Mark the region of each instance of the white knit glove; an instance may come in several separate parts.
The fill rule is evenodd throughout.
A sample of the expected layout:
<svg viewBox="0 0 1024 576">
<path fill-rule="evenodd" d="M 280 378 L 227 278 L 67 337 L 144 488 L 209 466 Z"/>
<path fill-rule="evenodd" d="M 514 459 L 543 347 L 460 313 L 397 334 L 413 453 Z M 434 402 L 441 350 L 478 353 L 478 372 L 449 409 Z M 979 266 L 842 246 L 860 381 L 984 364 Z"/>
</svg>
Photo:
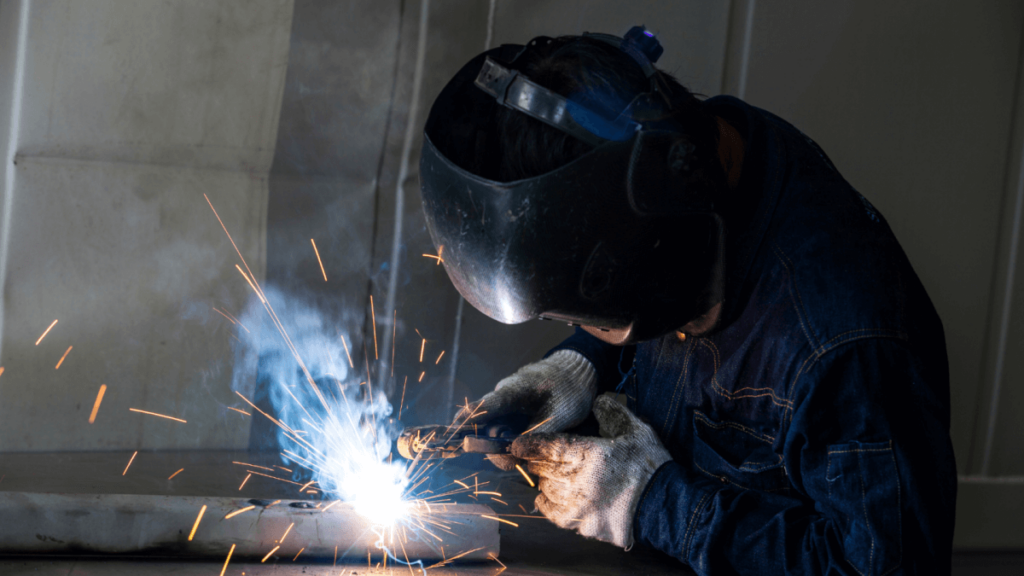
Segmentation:
<svg viewBox="0 0 1024 576">
<path fill-rule="evenodd" d="M 517 439 L 512 446 L 512 455 L 529 461 L 528 470 L 539 476 L 539 488 L 542 493 L 535 500 L 537 508 L 559 527 L 575 529 L 579 534 L 629 549 L 633 544 L 633 521 L 641 494 L 658 468 L 671 458 L 652 428 L 611 397 L 602 396 L 595 399 L 593 411 L 600 425 L 600 437 L 588 437 L 565 434 L 528 434 Z"/>
<path fill-rule="evenodd" d="M 472 413 L 481 414 L 467 421 L 470 412 L 465 408 L 455 417 L 456 426 L 465 422 L 481 424 L 498 417 L 514 414 L 525 414 L 533 417 L 528 429 L 532 428 L 531 434 L 564 431 L 582 423 L 590 412 L 596 393 L 596 373 L 591 363 L 579 353 L 571 350 L 560 350 L 545 359 L 522 367 L 515 373 L 499 382 L 494 391 L 483 396 L 480 401 L 469 404 Z M 518 460 L 508 455 L 489 455 L 488 459 L 497 467 L 505 471 L 513 469 Z"/>
</svg>

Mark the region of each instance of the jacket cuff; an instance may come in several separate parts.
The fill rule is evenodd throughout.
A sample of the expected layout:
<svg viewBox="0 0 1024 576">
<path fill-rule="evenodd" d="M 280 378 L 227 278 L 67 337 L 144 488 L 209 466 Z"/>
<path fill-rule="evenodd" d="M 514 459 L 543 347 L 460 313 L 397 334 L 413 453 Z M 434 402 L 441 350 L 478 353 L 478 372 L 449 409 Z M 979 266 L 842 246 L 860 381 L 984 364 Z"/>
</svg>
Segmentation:
<svg viewBox="0 0 1024 576">
<path fill-rule="evenodd" d="M 705 510 L 710 506 L 720 486 L 703 478 L 697 479 L 688 475 L 683 467 L 674 461 L 668 461 L 656 471 L 642 493 L 634 519 L 633 530 L 634 540 L 662 551 L 689 565 L 691 561 L 689 547 L 694 535 L 701 529 Z"/>
<path fill-rule="evenodd" d="M 631 362 L 636 347 L 630 346 L 622 347 L 610 345 L 587 333 L 581 327 L 576 327 L 574 334 L 546 353 L 544 359 L 560 350 L 572 350 L 584 356 L 594 367 L 597 378 L 598 393 L 613 390 L 623 378 L 623 370 L 620 364 L 627 363 L 627 369 Z"/>
</svg>

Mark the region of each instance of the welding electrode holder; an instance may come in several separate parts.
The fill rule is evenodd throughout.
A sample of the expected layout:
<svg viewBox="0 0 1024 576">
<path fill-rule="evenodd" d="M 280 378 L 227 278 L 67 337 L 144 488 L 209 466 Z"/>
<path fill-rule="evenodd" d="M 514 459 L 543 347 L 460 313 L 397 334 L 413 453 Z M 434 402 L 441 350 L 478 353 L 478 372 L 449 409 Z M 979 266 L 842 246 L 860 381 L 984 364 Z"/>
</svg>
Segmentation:
<svg viewBox="0 0 1024 576">
<path fill-rule="evenodd" d="M 431 425 L 406 428 L 399 437 L 397 443 L 398 452 L 405 458 L 422 460 L 442 458 L 453 458 L 467 454 L 509 454 L 511 445 L 528 427 L 531 417 L 523 415 L 513 415 L 495 419 L 479 426 L 465 425 L 456 430 L 444 425 Z M 598 423 L 591 413 L 583 423 L 566 432 L 586 436 L 599 436 Z"/>
</svg>

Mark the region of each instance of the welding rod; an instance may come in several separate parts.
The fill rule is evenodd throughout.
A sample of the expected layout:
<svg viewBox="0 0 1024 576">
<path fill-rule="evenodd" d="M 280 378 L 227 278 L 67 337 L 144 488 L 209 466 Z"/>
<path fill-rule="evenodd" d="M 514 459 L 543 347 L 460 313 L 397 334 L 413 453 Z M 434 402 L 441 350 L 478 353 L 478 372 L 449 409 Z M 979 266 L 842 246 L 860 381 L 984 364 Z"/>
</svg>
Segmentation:
<svg viewBox="0 0 1024 576">
<path fill-rule="evenodd" d="M 303 558 L 334 558 L 349 560 L 365 560 L 368 552 L 377 561 L 384 556 L 370 522 L 345 503 L 339 502 L 324 512 L 309 501 L 282 501 L 176 496 L 0 492 L 0 553 L 59 554 L 109 554 L 223 558 L 234 544 L 233 558 L 261 559 L 277 545 L 276 557 L 291 559 L 304 547 Z M 499 523 L 480 515 L 495 515 L 487 505 L 432 505 L 430 517 L 443 523 L 451 530 L 442 534 L 446 556 L 472 550 L 463 560 L 484 560 L 499 555 Z M 409 526 L 403 549 L 387 530 L 384 542 L 398 558 L 441 560 L 443 555 L 435 537 Z M 188 538 L 202 506 L 207 507 L 191 542 Z M 226 519 L 228 514 L 250 506 L 255 508 Z"/>
</svg>

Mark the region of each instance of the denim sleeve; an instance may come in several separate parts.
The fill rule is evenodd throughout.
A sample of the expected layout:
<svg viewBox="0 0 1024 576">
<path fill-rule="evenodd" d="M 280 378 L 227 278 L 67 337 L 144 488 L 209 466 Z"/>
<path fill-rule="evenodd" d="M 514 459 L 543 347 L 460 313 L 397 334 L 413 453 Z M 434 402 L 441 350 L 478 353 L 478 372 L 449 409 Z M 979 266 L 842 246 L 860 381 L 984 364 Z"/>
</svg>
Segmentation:
<svg viewBox="0 0 1024 576">
<path fill-rule="evenodd" d="M 949 433 L 949 394 L 945 358 L 917 358 L 903 340 L 870 339 L 849 343 L 816 355 L 795 382 L 791 397 L 794 403 L 788 428 L 778 442 L 792 488 L 771 493 L 746 489 L 725 478 L 714 479 L 680 462 L 668 462 L 655 473 L 642 495 L 634 522 L 635 539 L 675 556 L 701 574 L 776 574 L 873 576 L 950 574 L 956 486 L 956 473 Z"/>
<path fill-rule="evenodd" d="M 584 356 L 594 366 L 598 381 L 598 393 L 614 390 L 620 383 L 632 366 L 636 346 L 615 346 L 604 342 L 586 332 L 581 327 L 576 327 L 574 333 L 545 354 L 544 358 L 560 350 L 573 350 Z"/>
</svg>

